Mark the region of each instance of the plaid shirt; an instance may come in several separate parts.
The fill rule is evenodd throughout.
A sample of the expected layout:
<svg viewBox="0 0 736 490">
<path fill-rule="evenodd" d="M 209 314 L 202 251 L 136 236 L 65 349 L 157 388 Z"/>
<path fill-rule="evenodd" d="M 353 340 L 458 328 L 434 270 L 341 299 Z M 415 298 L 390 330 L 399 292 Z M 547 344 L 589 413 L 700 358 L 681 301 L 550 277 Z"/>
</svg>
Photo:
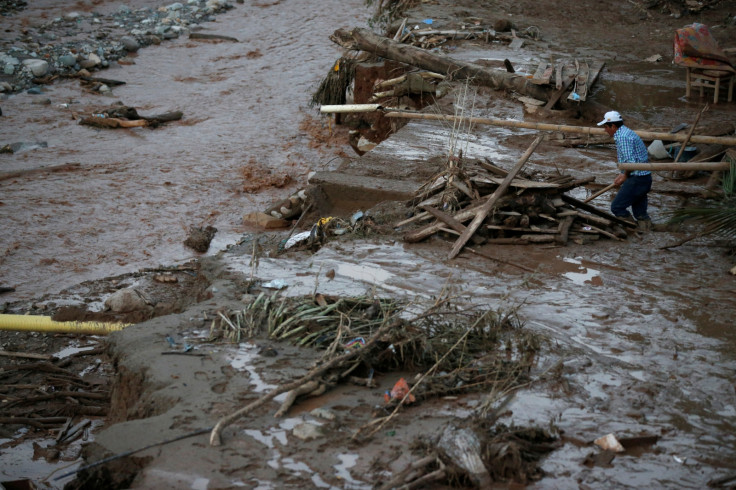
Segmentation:
<svg viewBox="0 0 736 490">
<path fill-rule="evenodd" d="M 618 160 L 619 163 L 644 163 L 649 162 L 647 149 L 641 138 L 633 131 L 623 124 L 614 135 L 614 140 L 616 145 Z M 631 171 L 631 175 L 647 175 L 651 173 L 650 171 L 642 170 Z"/>
</svg>

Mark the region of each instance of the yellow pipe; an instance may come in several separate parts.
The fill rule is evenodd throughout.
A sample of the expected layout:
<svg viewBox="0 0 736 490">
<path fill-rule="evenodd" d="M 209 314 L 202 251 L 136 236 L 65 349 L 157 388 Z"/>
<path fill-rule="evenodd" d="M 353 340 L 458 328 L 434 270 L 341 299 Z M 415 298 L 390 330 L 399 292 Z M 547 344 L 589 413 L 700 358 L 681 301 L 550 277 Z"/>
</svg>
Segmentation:
<svg viewBox="0 0 736 490">
<path fill-rule="evenodd" d="M 92 322 L 79 322 L 75 321 L 57 322 L 46 316 L 4 314 L 0 314 L 0 330 L 19 331 L 31 331 L 53 333 L 69 333 L 99 335 L 105 335 L 115 331 L 118 331 L 132 324 Z"/>
</svg>

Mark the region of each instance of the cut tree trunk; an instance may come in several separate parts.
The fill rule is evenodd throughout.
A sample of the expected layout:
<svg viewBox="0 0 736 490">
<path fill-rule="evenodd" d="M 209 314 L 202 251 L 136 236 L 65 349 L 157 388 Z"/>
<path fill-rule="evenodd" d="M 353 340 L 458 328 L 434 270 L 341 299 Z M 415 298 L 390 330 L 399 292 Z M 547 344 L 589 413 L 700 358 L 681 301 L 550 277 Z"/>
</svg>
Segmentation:
<svg viewBox="0 0 736 490">
<path fill-rule="evenodd" d="M 355 28 L 351 30 L 343 29 L 336 30 L 330 39 L 337 44 L 347 49 L 367 51 L 382 57 L 438 73 L 442 73 L 454 80 L 470 80 L 474 83 L 490 87 L 497 90 L 505 89 L 511 90 L 537 98 L 547 100 L 549 91 L 530 82 L 526 77 L 505 71 L 489 69 L 479 65 L 434 54 L 423 49 L 408 45 L 399 43 L 389 38 L 377 35 L 369 30 L 361 28 Z"/>
</svg>

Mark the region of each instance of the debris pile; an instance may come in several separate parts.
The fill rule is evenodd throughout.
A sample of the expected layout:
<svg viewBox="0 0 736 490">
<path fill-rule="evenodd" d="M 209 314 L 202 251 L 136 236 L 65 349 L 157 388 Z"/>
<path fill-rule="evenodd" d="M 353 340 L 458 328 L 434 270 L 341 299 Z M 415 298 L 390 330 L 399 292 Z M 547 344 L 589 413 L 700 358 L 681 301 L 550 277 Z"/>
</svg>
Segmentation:
<svg viewBox="0 0 736 490">
<path fill-rule="evenodd" d="M 397 384 L 380 399 L 370 419 L 349 436 L 353 440 L 366 440 L 399 417 L 407 403 L 419 408 L 427 400 L 450 395 L 483 392 L 489 393 L 477 406 L 478 417 L 488 420 L 494 417 L 496 402 L 530 381 L 542 339 L 523 328 L 513 308 L 484 309 L 479 307 L 459 308 L 451 302 L 449 294 L 440 298 L 426 310 L 418 311 L 417 305 L 372 297 L 336 297 L 320 295 L 288 298 L 262 293 L 241 311 L 217 312 L 211 326 L 209 342 L 224 340 L 238 342 L 264 335 L 276 340 L 289 340 L 303 346 L 309 345 L 322 349 L 324 353 L 304 376 L 294 381 L 283 383 L 247 406 L 221 419 L 211 433 L 210 444 L 219 445 L 223 428 L 281 393 L 288 393 L 275 416 L 285 415 L 300 396 L 322 394 L 343 381 L 374 388 L 377 380 L 388 378 Z M 410 378 L 399 375 L 408 371 L 419 373 Z"/>
<path fill-rule="evenodd" d="M 533 180 L 529 174 L 519 174 L 509 181 L 510 192 L 498 198 L 475 232 L 473 240 L 480 243 L 507 244 L 554 243 L 562 245 L 572 241 L 581 245 L 602 237 L 620 240 L 627 235 L 624 227 L 633 225 L 570 196 L 564 193 L 593 182 L 594 178 L 575 179 L 568 175 L 549 176 L 542 180 Z M 477 216 L 481 205 L 495 195 L 510 173 L 488 161 L 473 161 L 463 162 L 462 156 L 451 158 L 445 169 L 419 189 L 414 200 L 409 203 L 415 210 L 415 216 L 397 223 L 396 227 L 431 221 L 431 224 L 410 231 L 403 236 L 407 242 L 417 242 L 439 232 L 461 236 L 467 229 L 463 222 Z"/>
<path fill-rule="evenodd" d="M 0 424 L 6 427 L 24 426 L 45 432 L 53 431 L 56 442 L 46 449 L 55 453 L 46 455 L 54 458 L 65 457 L 67 445 L 86 435 L 93 418 L 107 416 L 110 405 L 110 394 L 101 380 L 108 375 L 107 369 L 98 357 L 104 355 L 104 347 L 93 346 L 70 349 L 70 355 L 60 354 L 56 356 L 26 352 L 0 350 L 0 384 L 2 388 L 2 403 L 0 407 Z M 97 356 L 97 362 L 89 364 L 80 375 L 80 367 L 89 356 Z M 27 434 L 33 436 L 33 430 Z"/>
</svg>

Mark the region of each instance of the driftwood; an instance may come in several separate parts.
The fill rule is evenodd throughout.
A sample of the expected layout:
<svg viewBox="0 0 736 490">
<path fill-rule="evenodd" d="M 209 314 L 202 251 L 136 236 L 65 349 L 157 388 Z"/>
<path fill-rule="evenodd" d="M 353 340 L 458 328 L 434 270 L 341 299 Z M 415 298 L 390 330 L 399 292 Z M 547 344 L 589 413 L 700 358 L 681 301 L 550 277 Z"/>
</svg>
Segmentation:
<svg viewBox="0 0 736 490">
<path fill-rule="evenodd" d="M 239 40 L 233 37 L 215 34 L 210 34 L 194 32 L 190 34 L 189 39 L 206 40 L 219 40 L 235 42 L 239 42 Z"/>
<path fill-rule="evenodd" d="M 102 128 L 114 128 L 151 127 L 155 127 L 163 123 L 182 119 L 183 113 L 180 111 L 174 111 L 151 116 L 142 116 L 138 114 L 135 108 L 122 106 L 124 107 L 117 107 L 104 111 L 99 115 L 83 118 L 81 119 L 80 123 L 85 125 Z"/>
<path fill-rule="evenodd" d="M 117 86 L 126 84 L 127 82 L 110 79 L 95 77 L 81 76 L 80 79 L 84 81 L 94 83 L 101 83 L 110 86 Z"/>
<path fill-rule="evenodd" d="M 271 400 L 280 394 L 294 390 L 314 380 L 334 367 L 340 366 L 357 356 L 368 348 L 373 346 L 382 336 L 396 326 L 398 322 L 387 322 L 378 329 L 376 331 L 361 349 L 353 349 L 342 355 L 335 357 L 319 366 L 314 368 L 300 378 L 292 382 L 279 385 L 253 402 L 231 414 L 220 419 L 211 431 L 210 438 L 210 445 L 219 447 L 222 443 L 221 435 L 225 428 L 236 420 L 249 413 Z"/>
</svg>

